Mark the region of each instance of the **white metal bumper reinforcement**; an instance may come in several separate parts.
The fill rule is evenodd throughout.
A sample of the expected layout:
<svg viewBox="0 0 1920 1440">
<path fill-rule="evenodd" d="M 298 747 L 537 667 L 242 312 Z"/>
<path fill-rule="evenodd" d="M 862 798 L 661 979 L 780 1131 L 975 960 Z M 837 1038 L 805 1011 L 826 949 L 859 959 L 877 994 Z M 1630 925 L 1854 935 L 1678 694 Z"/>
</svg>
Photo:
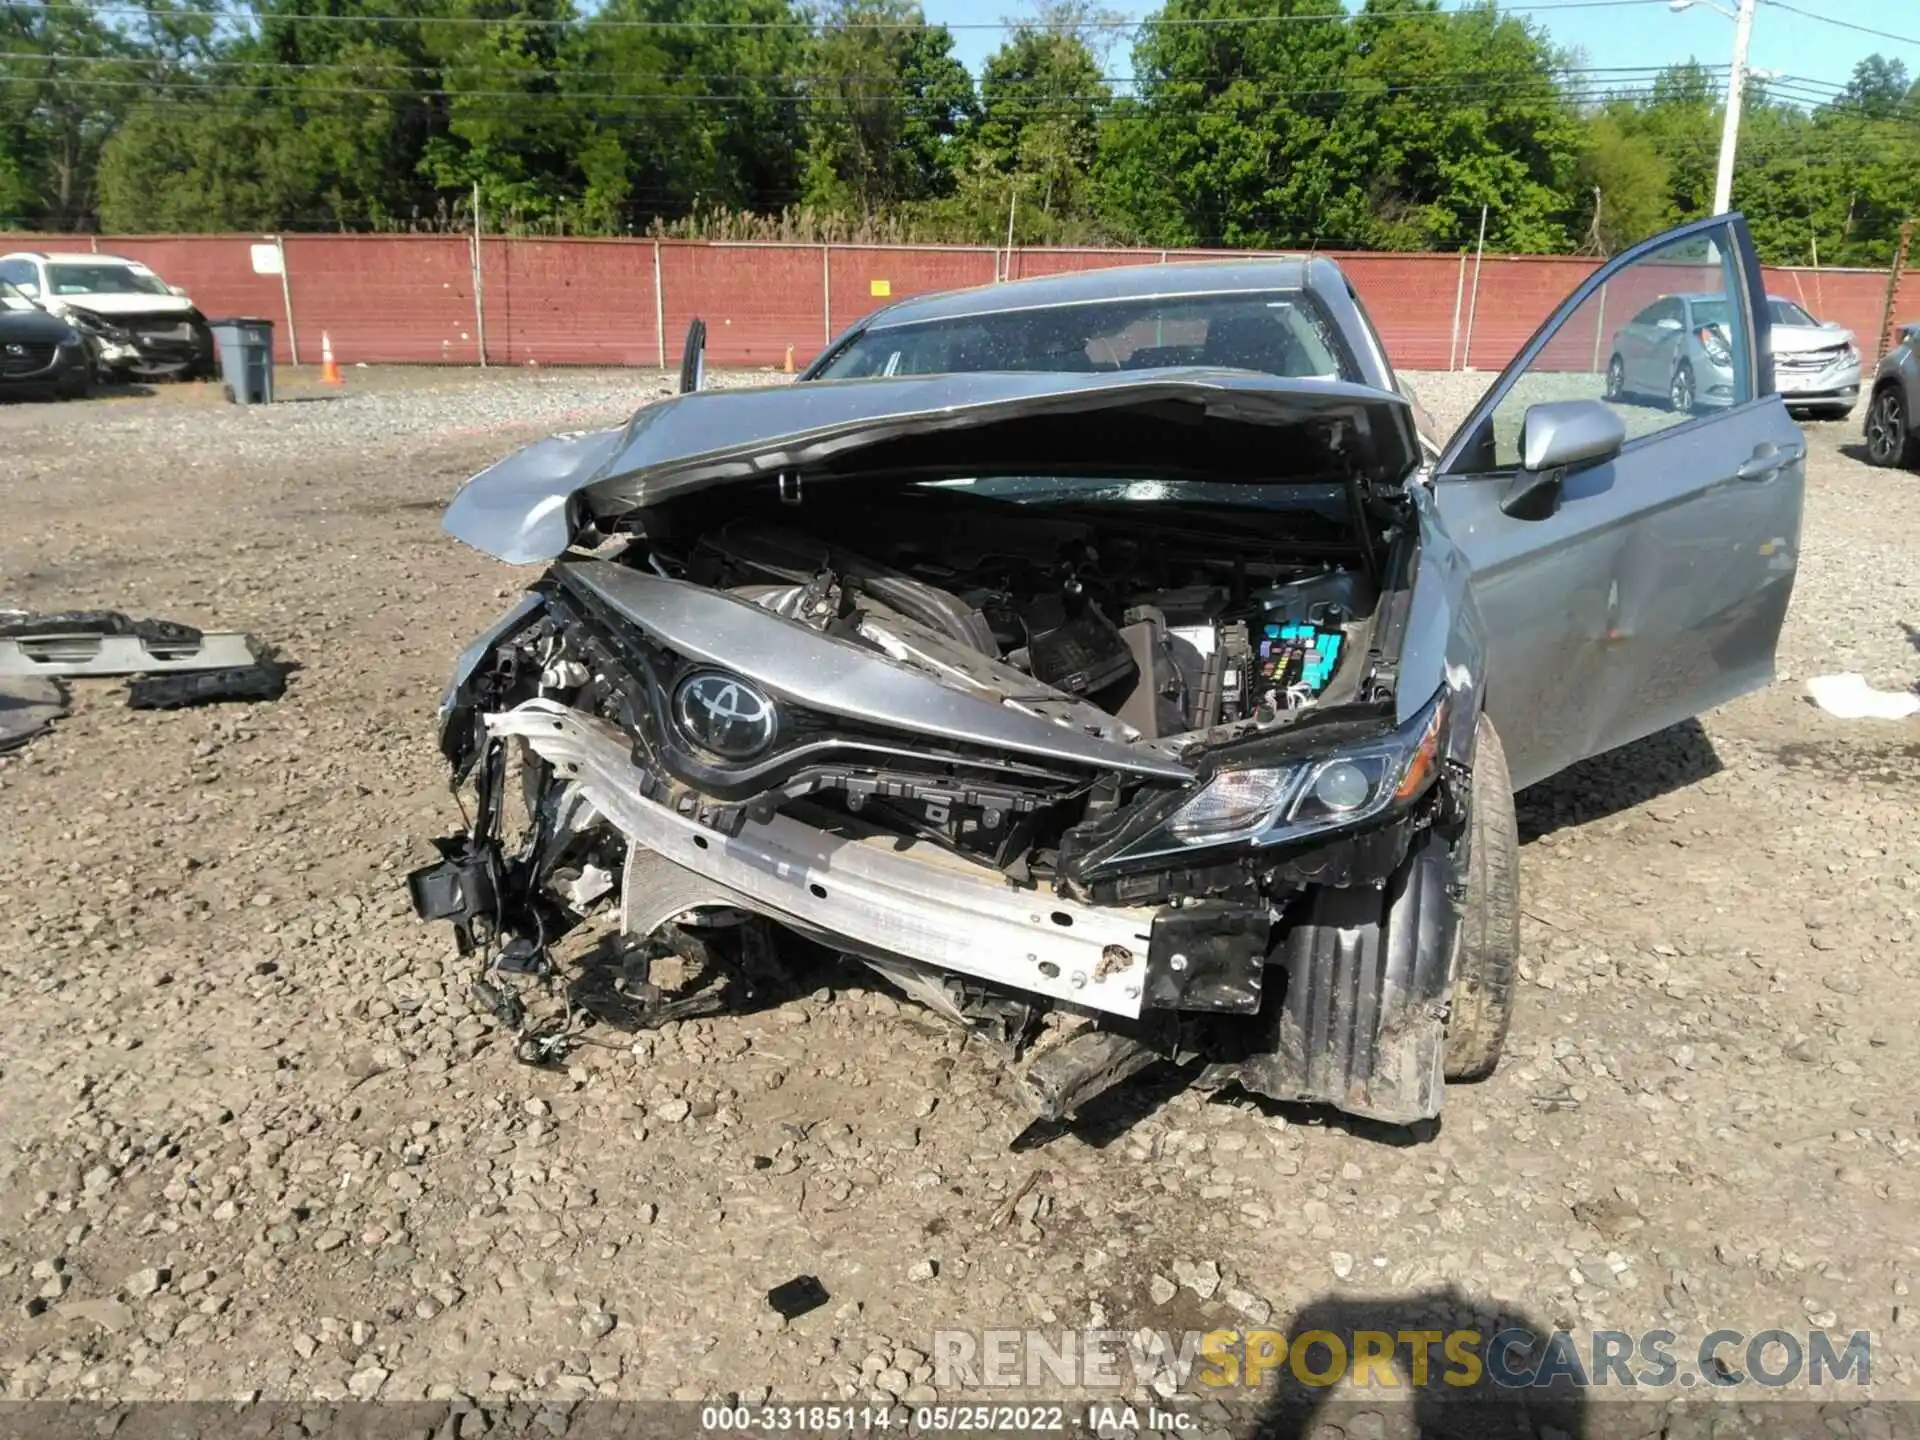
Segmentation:
<svg viewBox="0 0 1920 1440">
<path fill-rule="evenodd" d="M 1040 890 L 1016 888 L 996 871 L 925 842 L 904 842 L 897 835 L 835 835 L 779 815 L 764 824 L 748 821 L 736 837 L 727 837 L 640 795 L 628 741 L 616 726 L 548 701 L 534 700 L 484 718 L 490 735 L 523 738 L 635 845 L 646 847 L 716 887 L 742 906 L 875 958 L 903 958 L 1129 1018 L 1138 1015 L 1154 910 L 1087 906 Z"/>
</svg>

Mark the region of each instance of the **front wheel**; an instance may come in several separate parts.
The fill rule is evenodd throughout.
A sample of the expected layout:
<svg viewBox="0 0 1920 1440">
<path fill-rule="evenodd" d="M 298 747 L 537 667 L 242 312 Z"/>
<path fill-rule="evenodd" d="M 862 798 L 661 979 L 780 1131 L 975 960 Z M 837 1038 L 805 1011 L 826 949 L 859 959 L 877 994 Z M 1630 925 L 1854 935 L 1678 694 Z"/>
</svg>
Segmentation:
<svg viewBox="0 0 1920 1440">
<path fill-rule="evenodd" d="M 1899 384 L 1885 385 L 1875 393 L 1869 407 L 1865 424 L 1867 455 L 1870 463 L 1878 467 L 1913 466 L 1920 465 L 1920 437 L 1913 433 L 1904 395 Z"/>
<path fill-rule="evenodd" d="M 1670 409 L 1679 414 L 1691 414 L 1695 410 L 1697 401 L 1694 377 L 1690 365 L 1683 363 L 1675 372 L 1670 383 L 1668 399 Z"/>
<path fill-rule="evenodd" d="M 1626 392 L 1624 360 L 1616 353 L 1610 358 L 1606 374 L 1605 399 L 1611 402 L 1617 402 L 1623 399 Z"/>
<path fill-rule="evenodd" d="M 1501 743 L 1489 719 L 1483 713 L 1478 719 L 1462 870 L 1465 892 L 1455 955 L 1444 1064 L 1447 1081 L 1480 1080 L 1494 1072 L 1511 1023 L 1519 947 L 1519 888 L 1518 831 L 1509 773 Z"/>
</svg>

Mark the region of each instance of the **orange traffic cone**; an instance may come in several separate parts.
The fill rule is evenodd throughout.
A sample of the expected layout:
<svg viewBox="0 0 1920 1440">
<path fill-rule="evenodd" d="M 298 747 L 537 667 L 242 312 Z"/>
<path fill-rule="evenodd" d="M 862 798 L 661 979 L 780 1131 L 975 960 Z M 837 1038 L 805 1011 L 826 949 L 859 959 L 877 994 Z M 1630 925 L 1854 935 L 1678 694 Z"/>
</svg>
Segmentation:
<svg viewBox="0 0 1920 1440">
<path fill-rule="evenodd" d="M 323 329 L 322 340 L 322 358 L 320 382 L 326 385 L 344 385 L 343 380 L 331 349 L 330 336 Z"/>
</svg>

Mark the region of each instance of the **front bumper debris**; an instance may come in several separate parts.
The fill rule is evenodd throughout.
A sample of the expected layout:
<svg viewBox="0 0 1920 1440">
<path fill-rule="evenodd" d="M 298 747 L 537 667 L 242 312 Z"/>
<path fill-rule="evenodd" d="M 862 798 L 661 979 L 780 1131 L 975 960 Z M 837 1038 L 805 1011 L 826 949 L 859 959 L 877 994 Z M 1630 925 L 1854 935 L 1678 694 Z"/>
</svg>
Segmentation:
<svg viewBox="0 0 1920 1440">
<path fill-rule="evenodd" d="M 894 835 L 835 835 L 777 814 L 764 823 L 747 819 L 731 838 L 644 797 L 628 739 L 617 727 L 551 702 L 536 699 L 484 718 L 489 737 L 523 739 L 634 845 L 661 854 L 709 888 L 704 904 L 738 906 L 860 954 L 882 959 L 898 957 L 1120 1017 L 1140 1015 L 1154 910 L 1096 906 L 1009 887 L 1000 872 L 924 842 L 904 842 Z"/>
<path fill-rule="evenodd" d="M 501 973 L 549 976 L 546 941 L 559 931 L 538 888 L 560 850 L 558 832 L 584 833 L 604 820 L 626 843 L 620 897 L 623 932 L 637 940 L 672 933 L 696 913 L 747 912 L 868 962 L 905 991 L 983 1037 L 1010 1063 L 1025 1050 L 1049 1005 L 1086 1028 L 1035 1050 L 1017 1091 L 1041 1121 L 1059 1121 L 1095 1095 L 1158 1061 L 1204 1062 L 1198 1080 L 1208 1088 L 1234 1083 L 1278 1099 L 1330 1103 L 1346 1111 L 1401 1125 L 1432 1117 L 1441 1109 L 1448 995 L 1460 907 L 1454 818 L 1443 813 L 1411 833 L 1384 884 L 1308 886 L 1283 906 L 1191 899 L 1154 908 L 1089 904 L 1035 887 L 1011 886 L 999 870 L 936 845 L 877 831 L 821 828 L 780 813 L 742 820 L 732 835 L 705 824 L 690 796 L 685 812 L 647 797 L 660 792 L 620 726 L 544 698 L 481 715 L 481 829 L 440 843 L 442 859 L 408 877 L 417 914 L 453 922 L 463 954 L 480 950 Z M 502 851 L 497 828 L 507 745 L 523 741 L 567 817 L 516 857 Z"/>
</svg>

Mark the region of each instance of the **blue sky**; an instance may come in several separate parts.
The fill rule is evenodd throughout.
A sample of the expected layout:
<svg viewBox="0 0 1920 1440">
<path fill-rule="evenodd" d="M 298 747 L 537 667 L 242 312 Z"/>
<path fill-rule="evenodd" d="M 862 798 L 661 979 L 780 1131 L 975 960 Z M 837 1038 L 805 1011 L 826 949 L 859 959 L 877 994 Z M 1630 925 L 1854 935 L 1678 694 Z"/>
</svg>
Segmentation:
<svg viewBox="0 0 1920 1440">
<path fill-rule="evenodd" d="M 1640 5 L 1555 9 L 1555 0 L 1533 0 L 1532 4 L 1502 5 L 1544 25 L 1558 45 L 1581 48 L 1590 67 L 1658 66 L 1694 58 L 1711 65 L 1725 65 L 1730 57 L 1734 24 L 1701 3 L 1682 13 L 1671 13 L 1661 0 Z M 1911 75 L 1920 76 L 1920 43 L 1901 43 L 1850 30 L 1759 0 L 1749 64 L 1837 85 L 1846 82 L 1856 62 L 1876 51 L 1905 62 Z M 1857 25 L 1920 39 L 1920 4 L 1913 0 L 1793 0 L 1799 9 Z M 955 26 L 994 25 L 1027 9 L 1019 0 L 922 0 L 929 19 Z M 974 70 L 1002 38 L 996 29 L 956 29 L 957 52 Z M 1160 8 L 1134 0 L 1105 0 L 1106 7 L 1136 19 Z M 1116 45 L 1109 71 L 1121 75 L 1129 69 L 1126 44 Z"/>
</svg>

